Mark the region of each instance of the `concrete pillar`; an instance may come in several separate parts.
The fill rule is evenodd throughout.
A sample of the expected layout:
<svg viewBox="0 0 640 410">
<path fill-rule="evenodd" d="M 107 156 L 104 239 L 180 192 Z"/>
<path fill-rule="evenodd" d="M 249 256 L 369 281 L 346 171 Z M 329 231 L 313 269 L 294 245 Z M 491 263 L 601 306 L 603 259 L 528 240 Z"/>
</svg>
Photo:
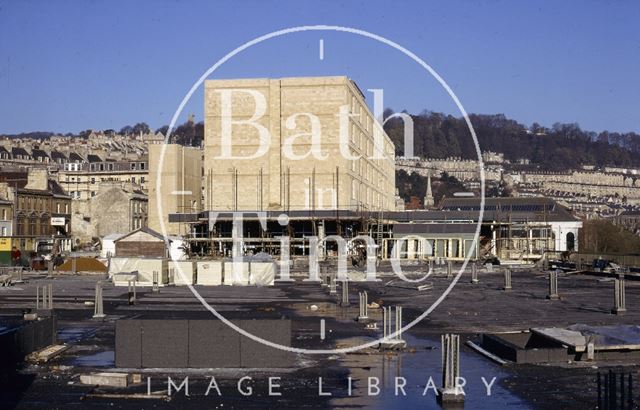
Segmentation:
<svg viewBox="0 0 640 410">
<path fill-rule="evenodd" d="M 558 288 L 558 270 L 554 270 L 554 271 L 549 272 L 549 292 L 546 299 L 555 300 L 559 299 Z"/>
<path fill-rule="evenodd" d="M 383 341 L 380 346 L 382 348 L 403 348 L 406 344 L 402 339 L 402 306 L 395 306 L 395 313 L 393 307 L 383 307 L 383 338 L 388 338 L 393 334 L 394 336 L 388 340 Z"/>
<path fill-rule="evenodd" d="M 155 293 L 159 293 L 159 272 L 157 271 L 153 271 L 152 282 L 152 291 Z"/>
<path fill-rule="evenodd" d="M 393 307 L 383 307 L 383 337 L 386 338 L 394 333 L 393 328 Z M 397 337 L 393 337 L 390 341 L 397 339 Z M 396 321 L 397 319 L 397 311 L 396 313 Z M 397 323 L 396 325 L 396 331 L 397 329 Z"/>
<path fill-rule="evenodd" d="M 341 305 L 342 307 L 346 307 L 350 306 L 349 295 L 349 289 L 348 280 L 344 280 L 343 282 L 342 280 L 342 296 Z"/>
<path fill-rule="evenodd" d="M 624 275 L 619 275 L 618 279 L 615 279 L 614 302 L 614 307 L 612 310 L 612 314 L 623 315 L 626 311 L 626 305 L 625 284 L 625 280 Z"/>
<path fill-rule="evenodd" d="M 321 265 L 320 268 L 320 274 L 321 286 L 324 287 L 329 286 L 329 277 L 327 274 L 327 266 L 325 265 Z"/>
<path fill-rule="evenodd" d="M 47 275 L 48 277 L 52 277 L 53 273 L 53 261 L 51 260 L 47 262 Z"/>
<path fill-rule="evenodd" d="M 396 311 L 395 320 L 395 332 L 396 334 L 395 339 L 399 341 L 402 340 L 402 307 L 400 306 L 396 306 L 395 313 Z"/>
<path fill-rule="evenodd" d="M 93 318 L 100 319 L 105 317 L 106 315 L 104 314 L 103 305 L 102 282 L 96 282 L 95 290 L 94 313 Z"/>
<path fill-rule="evenodd" d="M 52 284 L 46 284 L 41 287 L 39 286 L 36 287 L 36 309 L 50 310 L 53 309 Z"/>
<path fill-rule="evenodd" d="M 471 282 L 475 284 L 479 283 L 478 276 L 477 264 L 473 263 L 471 264 L 472 272 L 472 277 Z"/>
<path fill-rule="evenodd" d="M 336 278 L 332 276 L 330 279 L 330 283 L 329 292 L 330 295 L 336 295 L 337 293 L 337 287 Z"/>
<path fill-rule="evenodd" d="M 135 281 L 129 279 L 128 284 L 128 304 L 130 305 L 134 305 L 136 301 L 136 288 Z"/>
<path fill-rule="evenodd" d="M 458 382 L 460 379 L 460 368 L 459 363 L 460 355 L 460 342 L 459 335 L 455 334 L 445 334 L 441 336 L 442 364 L 442 387 L 438 396 L 438 400 L 442 402 L 464 402 L 464 393 L 462 387 L 458 387 Z"/>
<path fill-rule="evenodd" d="M 508 291 L 512 290 L 511 271 L 509 268 L 505 268 L 504 273 L 504 285 L 503 290 Z"/>
<path fill-rule="evenodd" d="M 447 278 L 451 278 L 453 274 L 452 267 L 452 262 L 453 261 L 449 260 L 447 262 Z"/>
<path fill-rule="evenodd" d="M 415 247 L 415 243 L 414 239 L 411 239 L 407 241 L 407 259 L 415 259 L 416 251 Z"/>
<path fill-rule="evenodd" d="M 595 336 L 592 335 L 588 337 L 587 342 L 587 361 L 591 361 L 595 360 Z"/>
<path fill-rule="evenodd" d="M 17 277 L 16 278 L 14 281 L 14 283 L 23 283 L 23 268 L 21 267 L 18 267 L 14 268 L 14 274 L 18 275 L 13 277 Z"/>
<path fill-rule="evenodd" d="M 368 320 L 368 295 L 366 291 L 359 293 L 359 314 L 358 319 L 359 321 Z"/>
<path fill-rule="evenodd" d="M 77 273 L 77 258 L 74 254 L 74 256 L 72 256 L 72 273 L 75 274 Z"/>
<path fill-rule="evenodd" d="M 492 225 L 492 230 L 491 249 L 493 250 L 493 254 L 497 256 L 499 256 L 497 250 L 497 234 L 494 227 Z"/>
</svg>

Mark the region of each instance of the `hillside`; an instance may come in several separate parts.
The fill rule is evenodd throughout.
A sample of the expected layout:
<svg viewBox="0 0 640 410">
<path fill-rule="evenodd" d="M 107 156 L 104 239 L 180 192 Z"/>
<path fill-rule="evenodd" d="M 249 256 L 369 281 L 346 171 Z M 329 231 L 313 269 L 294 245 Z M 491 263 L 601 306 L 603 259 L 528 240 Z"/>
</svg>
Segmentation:
<svg viewBox="0 0 640 410">
<path fill-rule="evenodd" d="M 470 118 L 477 134 L 481 150 L 504 153 L 506 159 L 513 160 L 524 158 L 546 170 L 561 170 L 575 168 L 585 164 L 601 166 L 640 167 L 640 135 L 632 132 L 623 134 L 607 132 L 597 133 L 581 130 L 577 124 L 556 124 L 551 128 L 545 128 L 533 123 L 529 130 L 523 125 L 500 114 L 494 115 L 485 115 L 471 114 Z M 421 157 L 434 158 L 460 157 L 464 159 L 477 159 L 471 135 L 463 119 L 440 113 L 424 112 L 419 115 L 412 115 L 415 131 L 414 154 Z M 394 117 L 385 124 L 385 129 L 396 145 L 396 154 L 403 155 L 403 121 Z M 384 115 L 389 116 L 392 112 L 387 110 Z"/>
</svg>

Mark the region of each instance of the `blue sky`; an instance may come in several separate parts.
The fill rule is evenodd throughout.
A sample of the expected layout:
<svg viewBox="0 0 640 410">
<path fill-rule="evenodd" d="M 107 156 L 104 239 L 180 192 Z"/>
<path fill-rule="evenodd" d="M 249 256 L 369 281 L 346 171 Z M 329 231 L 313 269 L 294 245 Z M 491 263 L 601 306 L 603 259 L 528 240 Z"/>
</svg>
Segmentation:
<svg viewBox="0 0 640 410">
<path fill-rule="evenodd" d="M 640 131 L 640 2 L 551 1 L 501 1 L 381 2 L 337 1 L 333 2 L 203 1 L 24 1 L 0 1 L 0 134 L 44 130 L 62 132 L 114 128 L 143 121 L 155 128 L 168 123 L 182 98 L 201 74 L 226 53 L 257 36 L 288 27 L 319 24 L 349 26 L 376 33 L 396 42 L 423 58 L 448 82 L 469 113 L 502 113 L 528 125 L 535 121 L 550 127 L 555 122 L 578 122 L 584 130 Z M 425 109 L 460 115 L 445 91 L 421 68 L 397 51 L 372 40 L 345 33 L 307 32 L 274 39 L 244 51 L 214 74 L 214 78 L 271 77 L 319 75 L 349 75 L 363 89 L 384 88 L 386 107 L 417 113 Z M 188 105 L 181 119 L 192 113 L 202 120 L 202 92 L 198 91 Z M 325 42 L 325 59 L 319 60 L 319 39 Z"/>
</svg>

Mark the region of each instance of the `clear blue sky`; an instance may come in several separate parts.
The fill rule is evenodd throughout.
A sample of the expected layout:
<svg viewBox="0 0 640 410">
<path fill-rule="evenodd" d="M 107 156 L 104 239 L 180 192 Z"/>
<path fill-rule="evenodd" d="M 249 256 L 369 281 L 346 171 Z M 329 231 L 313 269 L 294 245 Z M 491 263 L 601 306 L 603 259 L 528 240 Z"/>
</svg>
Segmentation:
<svg viewBox="0 0 640 410">
<path fill-rule="evenodd" d="M 320 4 L 300 1 L 284 2 L 248 1 L 0 1 L 0 134 L 42 130 L 62 132 L 114 128 L 143 121 L 155 128 L 168 123 L 183 96 L 198 77 L 219 58 L 250 39 L 285 27 L 321 24 L 350 26 L 380 34 L 412 50 L 436 69 L 452 87 L 469 113 L 501 113 L 528 125 L 535 121 L 550 127 L 554 122 L 578 122 L 584 130 L 640 131 L 640 2 L 631 1 L 517 1 L 365 2 L 349 1 Z M 363 88 L 384 88 L 386 107 L 418 113 L 424 109 L 459 114 L 445 92 L 412 61 L 386 46 L 350 34 L 315 32 L 289 35 L 249 49 L 223 67 L 215 78 L 304 76 L 309 75 L 349 75 Z M 195 113 L 197 121 L 202 119 L 202 91 L 196 94 L 184 114 Z M 325 60 L 319 61 L 319 39 L 325 42 Z"/>
</svg>

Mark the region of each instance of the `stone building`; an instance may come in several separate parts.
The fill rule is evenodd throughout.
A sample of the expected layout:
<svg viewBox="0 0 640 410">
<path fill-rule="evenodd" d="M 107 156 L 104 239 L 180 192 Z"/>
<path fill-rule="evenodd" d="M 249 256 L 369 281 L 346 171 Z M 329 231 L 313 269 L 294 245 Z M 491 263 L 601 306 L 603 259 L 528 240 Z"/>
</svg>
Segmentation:
<svg viewBox="0 0 640 410">
<path fill-rule="evenodd" d="M 30 168 L 28 172 L 0 172 L 0 198 L 13 203 L 13 218 L 12 241 L 14 245 L 23 250 L 37 250 L 38 244 L 45 242 L 51 247 L 55 241 L 61 250 L 70 250 L 72 245 L 71 236 L 71 199 L 57 182 L 49 176 L 47 169 L 43 168 Z"/>
<path fill-rule="evenodd" d="M 125 234 L 147 226 L 148 196 L 130 183 L 102 182 L 95 187 L 97 194 L 87 199 L 76 199 L 72 201 L 73 235 L 77 243 L 89 243 L 105 236 L 115 234 Z"/>
<path fill-rule="evenodd" d="M 179 213 L 198 212 L 202 210 L 202 151 L 196 148 L 186 147 L 176 144 L 154 144 L 149 146 L 149 188 L 148 227 L 155 231 L 163 233 L 163 225 L 167 234 L 175 235 L 186 233 L 187 226 L 176 223 L 169 223 L 168 214 L 173 213 Z"/>
<path fill-rule="evenodd" d="M 205 82 L 205 135 L 204 144 L 205 208 L 212 210 L 268 210 L 273 211 L 314 210 L 395 210 L 394 145 L 368 109 L 362 93 L 354 82 L 346 77 L 307 77 L 301 78 L 226 80 L 210 80 Z M 226 141 L 223 131 L 232 137 Z M 341 145 L 340 135 L 346 138 Z"/>
<path fill-rule="evenodd" d="M 0 198 L 0 237 L 5 238 L 13 236 L 13 202 L 9 200 L 4 197 Z"/>
<path fill-rule="evenodd" d="M 147 191 L 149 177 L 148 163 L 146 157 L 135 161 L 105 161 L 99 160 L 94 162 L 66 163 L 63 168 L 58 172 L 58 180 L 60 184 L 70 195 L 75 200 L 87 200 L 96 195 L 101 183 L 124 183 L 131 184 L 143 192 Z"/>
<path fill-rule="evenodd" d="M 115 257 L 134 257 L 157 258 L 166 258 L 168 254 L 165 238 L 160 233 L 148 228 L 141 228 L 115 240 Z"/>
<path fill-rule="evenodd" d="M 485 198 L 482 228 L 480 234 L 485 238 L 484 247 L 485 251 L 502 259 L 538 259 L 547 251 L 563 252 L 568 251 L 578 251 L 578 237 L 582 222 L 561 205 L 551 199 L 539 197 L 531 198 L 522 197 L 516 198 Z M 480 198 L 447 198 L 442 201 L 440 208 L 447 213 L 449 217 L 462 220 L 466 219 L 477 222 L 480 209 Z"/>
<path fill-rule="evenodd" d="M 613 223 L 622 227 L 636 234 L 640 235 L 640 209 L 630 209 L 622 212 L 618 215 L 613 218 Z"/>
</svg>

